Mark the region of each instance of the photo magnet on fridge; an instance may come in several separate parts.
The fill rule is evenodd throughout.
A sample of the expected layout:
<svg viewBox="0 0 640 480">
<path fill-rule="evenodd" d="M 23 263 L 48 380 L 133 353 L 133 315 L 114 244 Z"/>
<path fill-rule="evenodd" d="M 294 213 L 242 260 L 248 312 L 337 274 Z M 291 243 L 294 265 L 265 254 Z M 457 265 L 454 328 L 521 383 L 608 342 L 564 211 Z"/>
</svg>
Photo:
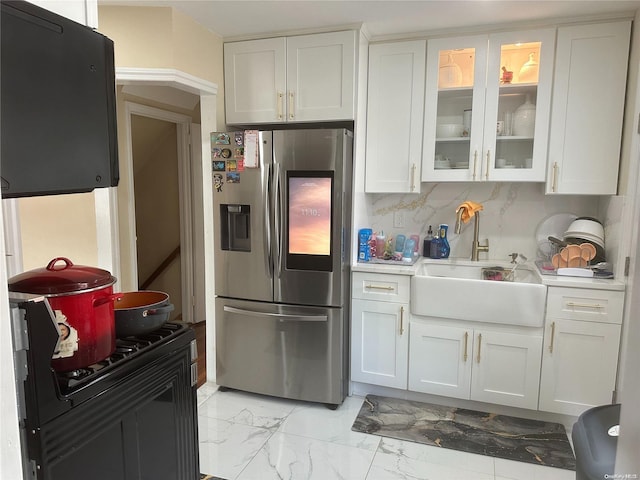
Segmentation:
<svg viewBox="0 0 640 480">
<path fill-rule="evenodd" d="M 222 191 L 222 187 L 224 183 L 224 178 L 222 174 L 216 173 L 213 176 L 213 181 L 214 189 L 217 193 Z"/>
<path fill-rule="evenodd" d="M 215 138 L 214 143 L 218 145 L 229 145 L 230 143 L 230 138 L 228 134 L 224 133 L 218 133 Z"/>
<path fill-rule="evenodd" d="M 214 160 L 212 163 L 213 167 L 212 170 L 215 171 L 225 171 L 226 169 L 226 162 L 223 160 Z"/>
</svg>

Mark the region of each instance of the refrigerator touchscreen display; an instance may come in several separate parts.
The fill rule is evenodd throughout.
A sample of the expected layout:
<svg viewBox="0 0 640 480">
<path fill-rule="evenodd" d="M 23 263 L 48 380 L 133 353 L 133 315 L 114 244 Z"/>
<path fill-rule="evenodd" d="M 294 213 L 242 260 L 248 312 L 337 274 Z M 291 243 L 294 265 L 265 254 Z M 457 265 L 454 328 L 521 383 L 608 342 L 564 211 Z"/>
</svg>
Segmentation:
<svg viewBox="0 0 640 480">
<path fill-rule="evenodd" d="M 332 237 L 332 208 L 333 186 L 333 172 L 329 171 L 317 172 L 304 171 L 298 172 L 289 172 L 288 173 L 288 268 L 326 270 L 330 269 L 332 249 L 331 241 Z"/>
</svg>

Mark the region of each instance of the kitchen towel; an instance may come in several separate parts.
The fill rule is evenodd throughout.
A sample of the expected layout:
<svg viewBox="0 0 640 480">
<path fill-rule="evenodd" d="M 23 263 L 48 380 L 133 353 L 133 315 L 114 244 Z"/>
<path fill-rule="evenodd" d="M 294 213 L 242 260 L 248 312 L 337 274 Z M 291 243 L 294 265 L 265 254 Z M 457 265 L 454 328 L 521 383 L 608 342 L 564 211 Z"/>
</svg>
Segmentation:
<svg viewBox="0 0 640 480">
<path fill-rule="evenodd" d="M 563 425 L 490 413 L 372 395 L 367 395 L 352 427 L 353 431 L 383 436 L 472 453 L 570 470 L 575 470 L 575 458 Z"/>
<path fill-rule="evenodd" d="M 460 218 L 464 223 L 468 223 L 475 213 L 479 211 L 483 210 L 483 206 L 481 204 L 471 201 L 464 201 L 456 210 L 456 214 L 462 210 Z"/>
</svg>

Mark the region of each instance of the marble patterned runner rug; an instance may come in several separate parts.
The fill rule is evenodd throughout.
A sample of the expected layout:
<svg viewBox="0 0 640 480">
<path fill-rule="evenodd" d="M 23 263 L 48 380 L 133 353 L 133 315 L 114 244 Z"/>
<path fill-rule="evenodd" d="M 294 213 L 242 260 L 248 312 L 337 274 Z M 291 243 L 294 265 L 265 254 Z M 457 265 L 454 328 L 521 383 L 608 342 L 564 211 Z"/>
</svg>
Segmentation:
<svg viewBox="0 0 640 480">
<path fill-rule="evenodd" d="M 563 425 L 555 423 L 532 420 L 496 414 L 373 395 L 367 395 L 362 407 L 352 426 L 353 431 L 383 436 L 472 453 L 570 470 L 575 470 L 575 458 Z"/>
</svg>

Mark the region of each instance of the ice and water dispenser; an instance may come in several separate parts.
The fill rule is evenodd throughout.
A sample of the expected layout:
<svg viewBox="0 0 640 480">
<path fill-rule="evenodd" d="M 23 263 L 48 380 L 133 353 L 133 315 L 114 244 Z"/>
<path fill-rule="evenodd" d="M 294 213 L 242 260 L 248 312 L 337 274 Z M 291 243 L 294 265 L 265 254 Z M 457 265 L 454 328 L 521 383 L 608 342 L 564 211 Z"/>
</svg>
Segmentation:
<svg viewBox="0 0 640 480">
<path fill-rule="evenodd" d="M 232 204 L 220 204 L 220 210 L 221 246 L 222 250 L 251 252 L 251 228 L 250 205 Z"/>
</svg>

